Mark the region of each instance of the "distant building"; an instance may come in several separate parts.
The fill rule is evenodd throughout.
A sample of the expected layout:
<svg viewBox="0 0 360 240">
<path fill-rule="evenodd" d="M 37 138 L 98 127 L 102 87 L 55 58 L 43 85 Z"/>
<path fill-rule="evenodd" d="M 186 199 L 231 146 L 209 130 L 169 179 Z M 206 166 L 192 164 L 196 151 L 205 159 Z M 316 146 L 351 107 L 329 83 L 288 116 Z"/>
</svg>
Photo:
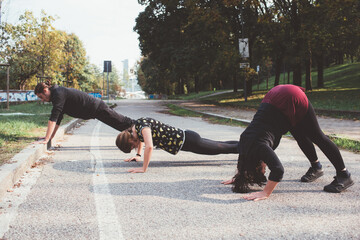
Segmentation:
<svg viewBox="0 0 360 240">
<path fill-rule="evenodd" d="M 125 79 L 126 77 L 127 75 L 128 77 L 129 65 L 128 67 L 129 63 L 128 59 L 126 59 L 122 61 L 123 63 L 123 75 Z"/>
</svg>

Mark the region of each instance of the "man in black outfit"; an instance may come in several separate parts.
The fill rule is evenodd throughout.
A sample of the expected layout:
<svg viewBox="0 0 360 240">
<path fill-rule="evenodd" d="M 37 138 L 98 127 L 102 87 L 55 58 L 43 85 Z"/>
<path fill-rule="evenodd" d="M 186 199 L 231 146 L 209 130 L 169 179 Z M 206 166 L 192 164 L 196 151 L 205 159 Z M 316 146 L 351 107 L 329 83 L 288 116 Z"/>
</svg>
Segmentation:
<svg viewBox="0 0 360 240">
<path fill-rule="evenodd" d="M 133 120 L 118 113 L 112 109 L 101 100 L 93 97 L 81 91 L 70 88 L 60 87 L 56 85 L 52 86 L 49 82 L 44 83 L 39 83 L 35 88 L 35 94 L 43 101 L 48 102 L 52 102 L 53 106 L 50 118 L 49 117 L 48 126 L 45 138 L 42 143 L 46 144 L 48 142 L 55 136 L 56 132 L 60 125 L 64 113 L 76 118 L 86 119 L 93 119 L 95 118 L 108 125 L 120 131 L 122 131 L 132 126 Z"/>
</svg>

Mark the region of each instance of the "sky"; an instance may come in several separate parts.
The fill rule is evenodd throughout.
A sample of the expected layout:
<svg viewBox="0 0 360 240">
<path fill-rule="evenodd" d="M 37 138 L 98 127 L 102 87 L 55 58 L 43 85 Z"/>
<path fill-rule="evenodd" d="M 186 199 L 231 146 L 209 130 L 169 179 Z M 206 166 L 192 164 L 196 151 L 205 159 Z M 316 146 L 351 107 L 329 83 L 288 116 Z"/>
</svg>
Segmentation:
<svg viewBox="0 0 360 240">
<path fill-rule="evenodd" d="M 129 68 L 131 68 L 135 62 L 140 59 L 141 53 L 139 47 L 138 34 L 132 30 L 135 25 L 135 20 L 139 13 L 144 10 L 144 6 L 139 5 L 137 0 L 103 0 L 99 1 L 91 0 L 2 0 L 1 19 L 2 22 L 8 22 L 14 24 L 18 21 L 20 15 L 27 10 L 32 11 L 36 17 L 40 17 L 41 9 L 51 16 L 58 17 L 53 24 L 56 29 L 76 34 L 83 43 L 91 63 L 98 65 L 103 71 L 103 63 L 106 59 L 112 61 L 112 65 L 120 71 L 123 69 L 122 60 L 129 59 Z"/>
</svg>

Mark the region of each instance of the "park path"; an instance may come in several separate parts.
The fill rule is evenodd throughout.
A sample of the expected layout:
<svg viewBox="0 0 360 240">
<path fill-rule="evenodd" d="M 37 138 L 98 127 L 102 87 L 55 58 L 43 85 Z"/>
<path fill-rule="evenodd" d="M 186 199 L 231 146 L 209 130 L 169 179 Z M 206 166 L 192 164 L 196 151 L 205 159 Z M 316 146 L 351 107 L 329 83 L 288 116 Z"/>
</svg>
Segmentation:
<svg viewBox="0 0 360 240">
<path fill-rule="evenodd" d="M 340 194 L 331 194 L 323 191 L 323 187 L 332 181 L 335 171 L 331 164 L 321 152 L 317 151 L 325 171 L 324 176 L 313 183 L 303 183 L 299 180 L 309 167 L 309 162 L 294 141 L 284 137 L 276 151 L 285 169 L 285 177 L 268 200 L 256 202 L 245 201 L 242 194 L 236 194 L 231 191 L 231 186 L 222 185 L 220 181 L 229 179 L 234 175 L 237 163 L 237 154 L 202 155 L 181 151 L 175 156 L 155 148 L 148 170 L 145 174 L 132 174 L 127 172 L 128 169 L 142 166 L 142 162 L 123 162 L 131 155 L 120 152 L 114 145 L 115 137 L 119 132 L 96 120 L 90 120 L 84 122 L 63 140 L 46 158 L 39 162 L 22 177 L 18 184 L 8 191 L 0 205 L 0 239 L 22 240 L 33 239 L 128 239 L 135 240 L 139 239 L 175 240 L 192 239 L 196 240 L 223 239 L 233 240 L 242 239 L 359 239 L 360 187 L 359 183 L 360 175 L 359 155 L 348 151 L 340 150 L 355 182 L 354 186 Z M 200 133 L 202 137 L 226 141 L 239 139 L 244 127 L 212 124 L 199 118 L 177 116 L 165 114 L 168 101 L 148 100 L 120 100 L 115 110 L 134 119 L 144 116 L 150 116 L 165 123 L 184 129 L 190 129 Z M 260 190 L 259 186 L 253 189 Z"/>
</svg>

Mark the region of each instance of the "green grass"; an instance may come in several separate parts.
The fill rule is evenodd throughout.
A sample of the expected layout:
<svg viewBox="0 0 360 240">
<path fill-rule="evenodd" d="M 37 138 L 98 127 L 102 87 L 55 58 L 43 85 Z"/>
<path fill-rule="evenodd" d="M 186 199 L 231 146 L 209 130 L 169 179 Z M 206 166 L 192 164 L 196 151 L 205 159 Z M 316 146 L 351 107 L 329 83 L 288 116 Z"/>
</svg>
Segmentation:
<svg viewBox="0 0 360 240">
<path fill-rule="evenodd" d="M 232 119 L 217 117 L 204 117 L 206 121 L 207 121 L 214 124 L 220 124 L 224 125 L 233 126 L 239 127 L 246 128 L 248 125 L 242 122 L 237 121 Z"/>
<path fill-rule="evenodd" d="M 313 90 L 305 92 L 315 109 L 342 111 L 360 111 L 360 63 L 348 63 L 345 64 L 333 66 L 324 70 L 324 80 L 325 88 L 320 89 L 316 89 L 317 83 L 317 72 L 313 70 L 312 75 Z M 220 105 L 226 105 L 236 107 L 248 107 L 257 108 L 267 91 L 266 86 L 266 82 L 262 82 L 259 86 L 259 91 L 256 83 L 253 87 L 253 95 L 249 96 L 246 103 L 244 100 L 242 92 L 233 93 L 227 93 L 220 95 L 204 98 L 204 100 L 213 103 Z M 342 118 L 359 119 L 359 114 L 345 116 L 344 113 L 336 113 L 335 116 L 342 117 Z M 274 77 L 269 78 L 269 89 L 274 86 Z M 283 76 L 281 76 L 280 84 L 284 84 L 283 80 Z M 303 76 L 302 86 L 305 87 L 305 81 Z M 329 115 L 333 116 L 335 115 L 329 113 Z M 289 78 L 292 79 L 292 74 Z M 287 84 L 287 77 L 285 82 Z"/>
<path fill-rule="evenodd" d="M 329 138 L 340 148 L 348 150 L 356 153 L 360 153 L 360 142 L 358 141 L 344 138 L 340 138 L 335 136 L 331 136 L 330 134 Z"/>
<path fill-rule="evenodd" d="M 168 113 L 179 116 L 194 117 L 202 117 L 203 115 L 190 110 L 185 109 L 173 104 L 168 104 L 165 106 L 167 106 L 169 110 Z"/>
<path fill-rule="evenodd" d="M 317 83 L 317 72 L 313 70 L 312 75 L 313 90 L 305 92 L 307 95 L 314 108 L 318 110 L 326 110 L 324 111 L 317 111 L 319 114 L 334 117 L 360 120 L 360 113 L 346 113 L 342 111 L 360 112 L 360 63 L 348 63 L 345 64 L 333 66 L 324 70 L 324 80 L 325 88 L 316 89 Z M 266 82 L 262 82 L 259 86 L 259 91 L 256 83 L 253 87 L 253 94 L 247 98 L 247 102 L 244 101 L 243 92 L 231 93 L 226 93 L 210 97 L 203 98 L 202 101 L 206 101 L 210 103 L 227 106 L 242 108 L 246 107 L 257 108 L 267 91 L 266 86 Z M 274 81 L 274 77 L 269 78 L 269 89 L 273 87 Z M 283 79 L 283 75 L 280 78 L 280 84 L 284 84 Z M 305 81 L 303 76 L 302 86 L 305 87 Z M 292 74 L 289 78 L 292 79 Z M 287 84 L 287 77 L 285 82 Z"/>
<path fill-rule="evenodd" d="M 209 95 L 213 93 L 222 92 L 226 90 L 219 90 L 217 91 L 202 91 L 198 93 L 194 93 L 184 94 L 180 95 L 168 96 L 169 99 L 184 100 L 192 100 L 197 99 L 203 96 Z"/>
<path fill-rule="evenodd" d="M 319 114 L 334 117 L 349 119 L 360 119 L 360 113 L 350 113 L 353 112 L 360 112 L 360 89 L 353 90 L 355 89 L 338 88 L 332 89 L 320 89 L 306 92 L 306 94 L 315 109 L 324 110 L 328 111 L 318 111 Z M 234 92 L 214 96 L 205 98 L 202 101 L 222 106 L 229 106 L 239 108 L 257 108 L 260 104 L 267 91 L 265 89 L 260 91 L 253 91 L 253 95 L 249 96 L 246 103 L 243 97 L 243 93 L 241 92 L 234 93 Z M 345 113 L 341 111 L 352 111 L 349 113 Z"/>
<path fill-rule="evenodd" d="M 325 88 L 320 89 L 316 89 L 317 83 L 317 72 L 313 70 L 312 75 L 313 90 L 305 92 L 315 109 L 342 111 L 355 111 L 360 112 L 360 63 L 345 64 L 334 66 L 324 70 L 324 76 Z M 205 101 L 221 105 L 225 105 L 242 108 L 243 107 L 248 107 L 257 108 L 267 91 L 266 86 L 266 82 L 262 82 L 259 86 L 259 91 L 256 83 L 253 87 L 253 95 L 248 97 L 247 102 L 244 101 L 243 92 L 231 93 L 227 93 L 220 95 L 204 98 Z M 354 119 L 359 119 L 359 114 L 346 114 L 342 112 L 335 113 L 335 115 L 332 113 L 321 112 L 321 114 L 336 117 Z M 269 78 L 269 89 L 273 87 L 274 81 L 274 77 Z M 305 87 L 305 81 L 303 76 L 302 86 Z M 282 75 L 281 78 L 280 84 L 284 84 Z M 292 79 L 292 74 L 289 78 Z M 287 78 L 285 82 L 287 84 Z"/>
<path fill-rule="evenodd" d="M 45 135 L 49 116 L 51 112 L 52 106 L 51 104 L 25 103 L 26 104 L 15 105 L 11 105 L 9 110 L 4 109 L 0 109 L 0 113 L 13 113 L 17 112 L 26 113 L 32 113 L 36 115 L 18 116 L 6 116 L 0 115 L 0 165 L 9 160 L 13 156 L 19 152 L 30 143 L 36 141 L 40 137 L 44 137 Z M 65 115 L 62 124 L 69 122 L 72 118 Z"/>
<path fill-rule="evenodd" d="M 320 89 L 309 92 L 306 93 L 310 101 L 315 108 L 322 109 L 333 110 L 356 111 L 360 111 L 360 89 L 355 89 L 357 90 L 346 88 L 329 88 L 325 89 Z"/>
<path fill-rule="evenodd" d="M 337 65 L 324 69 L 324 82 L 325 88 L 339 88 L 356 89 L 360 89 L 360 62 L 355 63 L 346 63 L 341 65 Z M 317 70 L 313 68 L 312 73 L 312 85 L 313 89 L 316 89 L 318 84 L 318 77 Z M 266 90 L 266 79 L 260 79 L 259 90 Z M 287 84 L 287 73 L 285 73 L 285 80 L 284 78 L 284 74 L 280 74 L 280 84 Z M 273 76 L 269 78 L 269 89 L 274 86 L 275 77 Z M 302 76 L 302 86 L 305 87 L 305 73 Z M 258 90 L 258 85 L 256 81 L 255 81 L 253 86 L 253 90 Z M 290 85 L 292 82 L 293 77 L 292 73 L 290 73 Z"/>
</svg>

